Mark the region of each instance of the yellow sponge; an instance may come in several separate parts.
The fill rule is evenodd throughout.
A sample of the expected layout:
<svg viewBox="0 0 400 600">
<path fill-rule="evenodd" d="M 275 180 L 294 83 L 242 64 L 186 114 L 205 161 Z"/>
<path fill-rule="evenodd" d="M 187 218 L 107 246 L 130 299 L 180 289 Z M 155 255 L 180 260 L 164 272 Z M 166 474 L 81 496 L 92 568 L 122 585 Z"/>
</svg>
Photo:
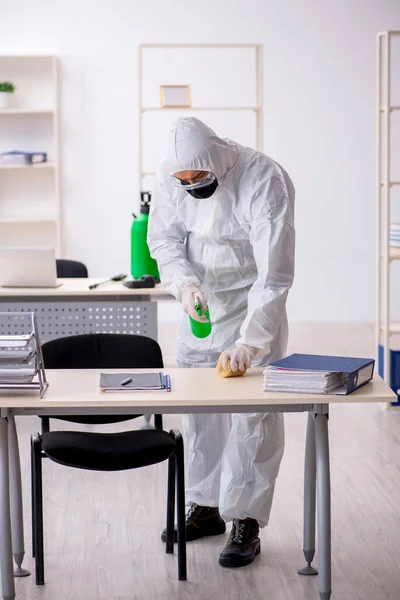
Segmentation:
<svg viewBox="0 0 400 600">
<path fill-rule="evenodd" d="M 223 370 L 222 365 L 222 360 L 225 353 L 223 352 L 220 356 L 216 369 L 220 377 L 225 378 L 236 377 L 245 375 L 246 371 L 246 369 L 243 371 L 232 371 L 230 365 L 230 359 L 228 359 L 228 370 Z"/>
</svg>

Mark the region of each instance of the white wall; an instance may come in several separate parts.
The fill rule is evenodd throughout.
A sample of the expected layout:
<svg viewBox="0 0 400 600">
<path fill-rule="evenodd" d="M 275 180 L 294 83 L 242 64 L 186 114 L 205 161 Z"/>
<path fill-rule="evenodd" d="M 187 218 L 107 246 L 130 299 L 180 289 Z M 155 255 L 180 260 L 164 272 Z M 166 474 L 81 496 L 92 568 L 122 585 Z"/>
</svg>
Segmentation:
<svg viewBox="0 0 400 600">
<path fill-rule="evenodd" d="M 129 0 L 12 0 L 0 0 L 1 27 L 0 54 L 46 53 L 59 55 L 61 62 L 61 137 L 64 255 L 87 262 L 92 276 L 103 276 L 129 270 L 129 242 L 130 214 L 137 206 L 138 173 L 137 138 L 137 47 L 140 42 L 259 42 L 265 45 L 265 151 L 284 165 L 292 176 L 297 189 L 297 228 L 298 234 L 296 282 L 290 300 L 291 320 L 374 320 L 375 294 L 375 33 L 380 30 L 400 28 L 400 5 L 398 0 L 288 0 L 280 2 L 269 0 L 205 0 L 201 3 Z"/>
</svg>

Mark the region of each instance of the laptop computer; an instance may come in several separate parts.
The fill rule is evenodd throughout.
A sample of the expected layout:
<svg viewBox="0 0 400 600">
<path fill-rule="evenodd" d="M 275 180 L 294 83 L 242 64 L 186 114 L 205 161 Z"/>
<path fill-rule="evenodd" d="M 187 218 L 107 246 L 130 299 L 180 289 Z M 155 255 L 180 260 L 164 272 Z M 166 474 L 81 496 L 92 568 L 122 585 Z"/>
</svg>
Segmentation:
<svg viewBox="0 0 400 600">
<path fill-rule="evenodd" d="M 40 248 L 0 248 L 0 287 L 34 287 L 36 288 L 57 287 L 62 284 L 57 281 L 56 270 L 56 262 L 54 249 Z"/>
</svg>

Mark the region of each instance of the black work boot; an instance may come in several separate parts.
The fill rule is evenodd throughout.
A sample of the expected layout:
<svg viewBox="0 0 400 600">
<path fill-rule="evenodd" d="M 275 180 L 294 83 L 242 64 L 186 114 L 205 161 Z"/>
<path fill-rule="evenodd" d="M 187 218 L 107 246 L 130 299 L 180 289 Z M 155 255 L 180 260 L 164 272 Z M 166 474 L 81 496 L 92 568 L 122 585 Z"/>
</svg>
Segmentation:
<svg viewBox="0 0 400 600">
<path fill-rule="evenodd" d="M 219 513 L 218 507 L 208 507 L 200 506 L 196 504 L 192 504 L 187 512 L 185 520 L 186 524 L 186 541 L 192 541 L 207 536 L 220 535 L 226 531 L 226 525 Z M 162 531 L 161 537 L 162 541 L 166 543 L 166 535 L 167 533 L 166 528 Z M 174 542 L 177 542 L 177 528 L 175 524 L 174 533 Z"/>
<path fill-rule="evenodd" d="M 259 526 L 257 520 L 248 518 L 244 520 L 238 519 L 234 519 L 229 539 L 226 545 L 222 551 L 219 558 L 219 565 L 226 567 L 240 567 L 252 563 L 256 555 L 260 553 Z"/>
</svg>

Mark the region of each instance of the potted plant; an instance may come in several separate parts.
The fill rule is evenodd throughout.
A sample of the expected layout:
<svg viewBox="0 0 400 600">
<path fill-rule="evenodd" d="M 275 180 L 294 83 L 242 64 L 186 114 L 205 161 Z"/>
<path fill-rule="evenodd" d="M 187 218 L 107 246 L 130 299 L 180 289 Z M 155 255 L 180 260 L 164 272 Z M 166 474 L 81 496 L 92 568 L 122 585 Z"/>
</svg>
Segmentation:
<svg viewBox="0 0 400 600">
<path fill-rule="evenodd" d="M 10 100 L 11 94 L 15 91 L 15 87 L 13 83 L 9 82 L 0 82 L 0 109 L 4 109 L 9 107 L 10 105 Z"/>
</svg>

